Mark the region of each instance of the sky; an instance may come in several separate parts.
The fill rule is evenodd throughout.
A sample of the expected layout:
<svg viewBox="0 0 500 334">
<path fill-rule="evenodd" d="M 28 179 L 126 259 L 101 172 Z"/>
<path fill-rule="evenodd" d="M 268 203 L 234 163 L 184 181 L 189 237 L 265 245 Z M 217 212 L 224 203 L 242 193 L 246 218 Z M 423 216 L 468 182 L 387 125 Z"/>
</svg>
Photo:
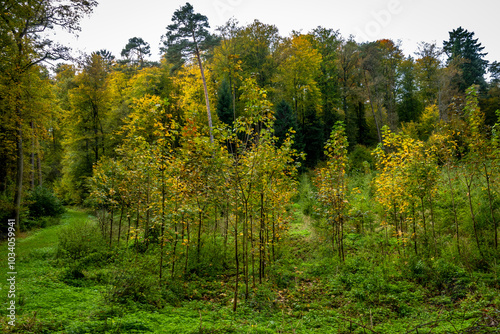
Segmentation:
<svg viewBox="0 0 500 334">
<path fill-rule="evenodd" d="M 500 4 L 499 0 L 477 0 L 473 1 L 455 0 L 303 0 L 279 1 L 275 0 L 189 0 L 196 12 L 207 16 L 212 31 L 234 17 L 243 26 L 252 23 L 256 18 L 263 23 L 275 25 L 279 30 L 281 36 L 289 36 L 293 30 L 306 33 L 318 26 L 339 30 L 344 39 L 352 35 L 357 42 L 373 41 L 385 38 L 400 41 L 404 54 L 415 57 L 419 42 L 435 42 L 441 47 L 444 40 L 448 40 L 450 31 L 461 26 L 474 34 L 488 54 L 485 58 L 490 61 L 500 61 L 500 47 L 498 15 Z M 92 14 L 81 21 L 81 31 L 78 38 L 58 31 L 52 38 L 72 47 L 74 56 L 104 49 L 109 50 L 116 58 L 120 58 L 121 51 L 131 37 L 140 37 L 150 44 L 152 53 L 150 60 L 160 60 L 159 51 L 161 36 L 165 34 L 167 25 L 171 24 L 172 14 L 187 2 L 184 0 L 99 0 L 99 4 Z"/>
</svg>

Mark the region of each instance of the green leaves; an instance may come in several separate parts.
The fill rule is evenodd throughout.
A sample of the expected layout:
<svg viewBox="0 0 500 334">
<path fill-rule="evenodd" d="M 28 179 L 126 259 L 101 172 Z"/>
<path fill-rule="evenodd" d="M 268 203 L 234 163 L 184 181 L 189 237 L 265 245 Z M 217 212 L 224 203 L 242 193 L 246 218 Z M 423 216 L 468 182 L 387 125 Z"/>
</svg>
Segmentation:
<svg viewBox="0 0 500 334">
<path fill-rule="evenodd" d="M 167 26 L 167 33 L 162 37 L 164 46 L 161 50 L 166 53 L 168 60 L 179 67 L 184 61 L 185 57 L 205 50 L 213 44 L 214 39 L 207 29 L 210 28 L 207 17 L 199 13 L 195 13 L 192 5 L 187 3 L 173 13 L 172 20 L 173 24 Z"/>
</svg>

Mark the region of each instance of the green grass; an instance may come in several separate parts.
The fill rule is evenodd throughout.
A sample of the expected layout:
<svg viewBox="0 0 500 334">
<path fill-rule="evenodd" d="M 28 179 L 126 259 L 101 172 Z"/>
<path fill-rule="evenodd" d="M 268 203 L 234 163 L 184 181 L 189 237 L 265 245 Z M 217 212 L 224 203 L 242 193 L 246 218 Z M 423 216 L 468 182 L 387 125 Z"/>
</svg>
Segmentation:
<svg viewBox="0 0 500 334">
<path fill-rule="evenodd" d="M 69 210 L 61 219 L 62 224 L 29 233 L 26 237 L 17 239 L 17 289 L 16 293 L 17 319 L 15 327 L 7 326 L 6 293 L 7 286 L 4 274 L 0 283 L 0 324 L 3 333 L 375 333 L 417 333 L 460 333 L 473 328 L 478 333 L 497 333 L 497 328 L 484 326 L 500 320 L 500 299 L 498 290 L 444 262 L 434 261 L 427 263 L 412 262 L 410 258 L 391 257 L 379 258 L 370 254 L 377 242 L 375 235 L 367 236 L 350 233 L 347 241 L 349 252 L 344 265 L 331 256 L 328 243 L 318 244 L 321 234 L 299 205 L 294 208 L 294 219 L 291 223 L 288 245 L 281 250 L 282 256 L 271 272 L 272 279 L 253 290 L 246 302 L 241 287 L 237 312 L 232 312 L 233 282 L 231 278 L 199 277 L 185 283 L 170 280 L 161 290 L 156 285 L 156 274 L 152 267 L 157 262 L 154 250 L 138 256 L 127 252 L 107 254 L 102 261 L 73 263 L 67 258 L 61 257 L 58 249 L 59 237 L 65 230 L 81 228 L 88 221 L 95 222 L 93 218 L 83 211 Z M 109 298 L 115 284 L 130 284 L 140 286 L 144 301 L 125 300 L 111 302 Z M 71 268 L 77 268 L 83 277 L 71 278 Z M 117 279 L 117 273 L 132 274 L 126 281 Z M 0 254 L 6 254 L 7 246 L 5 242 L 0 245 Z M 3 255 L 0 264 L 3 273 L 6 267 L 6 261 Z M 455 280 L 461 276 L 466 282 L 460 286 Z M 159 305 L 153 305 L 152 300 L 159 300 Z M 140 282 L 149 282 L 144 287 Z"/>
</svg>

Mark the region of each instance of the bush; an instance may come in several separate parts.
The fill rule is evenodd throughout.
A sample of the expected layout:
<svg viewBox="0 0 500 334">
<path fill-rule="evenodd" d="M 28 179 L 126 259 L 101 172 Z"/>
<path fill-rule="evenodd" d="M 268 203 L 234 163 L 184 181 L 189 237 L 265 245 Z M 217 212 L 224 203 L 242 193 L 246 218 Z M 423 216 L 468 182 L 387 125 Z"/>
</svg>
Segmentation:
<svg viewBox="0 0 500 334">
<path fill-rule="evenodd" d="M 130 262 L 124 261 L 122 268 L 117 270 L 113 275 L 110 286 L 104 295 L 104 299 L 109 303 L 126 304 L 129 302 L 134 302 L 152 305 L 159 308 L 163 307 L 165 302 L 162 295 L 161 290 L 158 284 L 158 276 L 151 271 L 152 264 L 147 261 L 134 261 L 130 260 Z M 173 296 L 168 296 L 174 299 Z"/>
<path fill-rule="evenodd" d="M 349 155 L 349 166 L 351 171 L 362 172 L 368 167 L 373 170 L 374 165 L 373 158 L 371 154 L 371 150 L 366 147 L 362 145 L 356 145 L 353 151 Z M 366 162 L 368 164 L 365 168 Z"/>
<path fill-rule="evenodd" d="M 31 192 L 27 199 L 29 212 L 30 217 L 37 218 L 41 217 L 50 216 L 54 217 L 64 213 L 64 208 L 61 202 L 55 195 L 51 190 L 42 186 L 38 186 Z"/>
<path fill-rule="evenodd" d="M 89 221 L 85 221 L 75 225 L 66 227 L 62 229 L 59 236 L 58 253 L 59 257 L 63 257 L 70 258 L 74 263 L 75 261 L 82 262 L 95 262 L 104 259 L 106 254 L 106 245 L 97 225 Z"/>
<path fill-rule="evenodd" d="M 434 289 L 436 293 L 444 294 L 451 297 L 452 301 L 455 301 L 465 297 L 470 290 L 469 288 L 471 281 L 465 270 L 458 266 L 440 259 L 434 262 L 429 262 L 415 258 L 411 258 L 408 265 L 409 273 L 409 278 L 411 278 L 420 284 L 428 286 Z"/>
</svg>

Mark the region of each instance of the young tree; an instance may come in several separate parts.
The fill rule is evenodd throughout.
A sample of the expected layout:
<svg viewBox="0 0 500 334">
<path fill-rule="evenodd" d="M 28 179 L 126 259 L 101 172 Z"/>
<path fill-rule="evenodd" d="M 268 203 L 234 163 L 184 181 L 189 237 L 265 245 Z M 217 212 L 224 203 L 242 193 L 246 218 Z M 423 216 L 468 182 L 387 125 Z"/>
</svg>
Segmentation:
<svg viewBox="0 0 500 334">
<path fill-rule="evenodd" d="M 325 154 L 328 158 L 327 163 L 327 167 L 320 169 L 317 180 L 318 190 L 318 196 L 326 214 L 326 218 L 331 227 L 331 233 L 332 251 L 335 252 L 335 243 L 337 243 L 337 250 L 340 260 L 344 261 L 345 257 L 344 246 L 344 225 L 348 209 L 347 196 L 347 184 L 346 175 L 348 159 L 347 154 L 347 149 L 348 143 L 343 122 L 337 122 L 332 130 L 330 137 L 325 146 Z"/>
<path fill-rule="evenodd" d="M 227 80 L 223 80 L 219 88 L 218 94 L 217 107 L 217 113 L 220 120 L 227 125 L 231 126 L 234 120 L 234 115 L 232 105 L 233 104 L 232 99 L 229 82 Z"/>
</svg>

